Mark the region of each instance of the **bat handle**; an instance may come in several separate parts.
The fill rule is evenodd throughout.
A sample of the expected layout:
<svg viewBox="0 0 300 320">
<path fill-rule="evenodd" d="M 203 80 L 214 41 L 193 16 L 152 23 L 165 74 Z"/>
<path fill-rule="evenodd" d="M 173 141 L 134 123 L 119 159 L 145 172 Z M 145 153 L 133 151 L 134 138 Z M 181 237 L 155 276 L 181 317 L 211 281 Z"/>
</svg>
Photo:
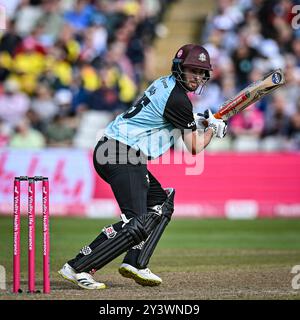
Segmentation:
<svg viewBox="0 0 300 320">
<path fill-rule="evenodd" d="M 222 117 L 220 113 L 221 112 L 216 112 L 214 115 L 215 118 L 218 119 L 222 119 Z"/>
<path fill-rule="evenodd" d="M 213 114 L 216 119 L 222 119 L 220 112 L 216 112 L 218 113 Z M 208 122 L 209 121 L 205 120 L 201 123 L 206 127 L 208 126 Z M 204 114 L 207 119 L 208 115 L 208 111 L 207 109 L 204 113 Z"/>
</svg>

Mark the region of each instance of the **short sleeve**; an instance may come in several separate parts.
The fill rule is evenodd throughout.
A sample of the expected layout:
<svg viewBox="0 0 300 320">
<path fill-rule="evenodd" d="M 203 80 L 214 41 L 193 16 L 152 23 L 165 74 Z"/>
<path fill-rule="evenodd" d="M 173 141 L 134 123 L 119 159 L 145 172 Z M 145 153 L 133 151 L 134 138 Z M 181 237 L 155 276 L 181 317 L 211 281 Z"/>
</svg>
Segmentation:
<svg viewBox="0 0 300 320">
<path fill-rule="evenodd" d="M 172 123 L 175 128 L 182 130 L 188 129 L 193 131 L 197 130 L 196 124 L 193 115 L 193 108 L 191 103 L 184 91 L 179 88 L 175 86 L 171 93 L 167 102 L 165 108 L 163 116 L 171 123 Z"/>
</svg>

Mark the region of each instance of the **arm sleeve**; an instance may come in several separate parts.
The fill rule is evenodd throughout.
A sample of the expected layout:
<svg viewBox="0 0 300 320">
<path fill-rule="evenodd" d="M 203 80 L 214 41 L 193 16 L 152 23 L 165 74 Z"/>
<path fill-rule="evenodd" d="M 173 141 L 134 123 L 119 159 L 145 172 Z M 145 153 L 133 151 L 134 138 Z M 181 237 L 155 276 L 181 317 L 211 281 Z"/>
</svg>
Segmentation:
<svg viewBox="0 0 300 320">
<path fill-rule="evenodd" d="M 192 105 L 187 96 L 181 91 L 178 92 L 178 88 L 177 90 L 173 90 L 167 102 L 163 115 L 165 119 L 172 123 L 174 127 L 179 129 L 183 131 L 183 130 L 188 129 L 193 131 L 197 130 L 196 124 L 194 118 L 192 110 Z"/>
</svg>

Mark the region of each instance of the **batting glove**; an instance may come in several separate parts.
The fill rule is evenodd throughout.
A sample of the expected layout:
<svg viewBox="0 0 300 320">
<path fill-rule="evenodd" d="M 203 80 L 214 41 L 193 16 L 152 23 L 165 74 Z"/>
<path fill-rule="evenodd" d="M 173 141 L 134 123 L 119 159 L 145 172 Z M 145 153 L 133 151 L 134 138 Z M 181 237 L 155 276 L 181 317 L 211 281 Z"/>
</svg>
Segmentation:
<svg viewBox="0 0 300 320">
<path fill-rule="evenodd" d="M 207 125 L 207 120 L 204 115 L 205 114 L 199 113 L 194 113 L 194 117 L 197 128 L 198 129 L 204 131 L 206 129 Z"/>
<path fill-rule="evenodd" d="M 206 119 L 208 123 L 208 127 L 206 128 L 211 128 L 213 131 L 214 136 L 215 136 L 218 138 L 224 138 L 227 132 L 227 123 L 222 120 L 223 119 L 216 119 L 212 113 L 211 110 L 208 110 L 207 115 L 208 113 L 208 118 Z"/>
</svg>

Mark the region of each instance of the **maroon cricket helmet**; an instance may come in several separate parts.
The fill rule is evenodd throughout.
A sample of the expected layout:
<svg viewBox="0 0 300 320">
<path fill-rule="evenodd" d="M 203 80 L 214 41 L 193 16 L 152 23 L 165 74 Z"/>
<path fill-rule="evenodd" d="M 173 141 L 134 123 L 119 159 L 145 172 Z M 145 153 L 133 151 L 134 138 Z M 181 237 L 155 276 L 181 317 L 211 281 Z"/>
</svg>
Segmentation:
<svg viewBox="0 0 300 320">
<path fill-rule="evenodd" d="M 184 67 L 188 66 L 211 71 L 212 69 L 210 62 L 210 57 L 206 49 L 203 47 L 199 45 L 193 44 L 187 44 L 180 48 L 177 52 L 173 60 L 173 62 L 178 61 Z"/>
<path fill-rule="evenodd" d="M 208 81 L 210 77 L 210 71 L 212 71 L 212 67 L 210 62 L 210 58 L 209 54 L 205 48 L 199 45 L 195 44 L 186 44 L 179 49 L 176 53 L 174 59 L 171 61 L 173 62 L 172 67 L 172 73 L 179 82 L 184 82 L 183 77 L 183 67 L 190 67 L 197 68 L 205 70 L 205 75 Z"/>
</svg>

